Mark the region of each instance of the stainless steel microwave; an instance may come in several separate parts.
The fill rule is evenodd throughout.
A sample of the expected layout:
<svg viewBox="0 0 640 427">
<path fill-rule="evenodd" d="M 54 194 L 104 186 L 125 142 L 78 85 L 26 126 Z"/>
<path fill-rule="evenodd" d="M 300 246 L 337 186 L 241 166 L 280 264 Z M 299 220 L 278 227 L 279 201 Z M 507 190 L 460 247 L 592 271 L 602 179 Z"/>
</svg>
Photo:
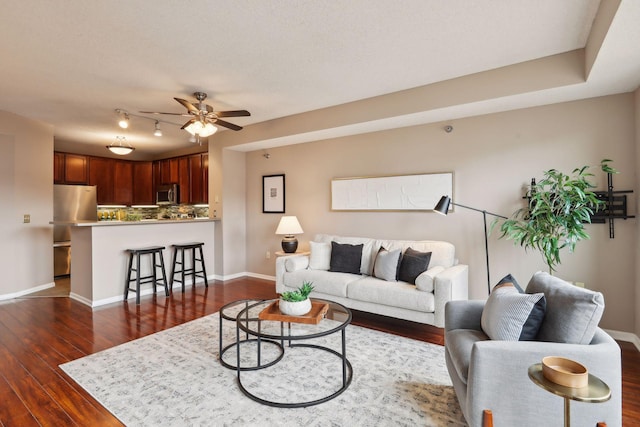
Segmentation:
<svg viewBox="0 0 640 427">
<path fill-rule="evenodd" d="M 164 185 L 158 185 L 156 193 L 156 204 L 161 205 L 173 205 L 179 203 L 179 184 L 166 184 Z"/>
</svg>

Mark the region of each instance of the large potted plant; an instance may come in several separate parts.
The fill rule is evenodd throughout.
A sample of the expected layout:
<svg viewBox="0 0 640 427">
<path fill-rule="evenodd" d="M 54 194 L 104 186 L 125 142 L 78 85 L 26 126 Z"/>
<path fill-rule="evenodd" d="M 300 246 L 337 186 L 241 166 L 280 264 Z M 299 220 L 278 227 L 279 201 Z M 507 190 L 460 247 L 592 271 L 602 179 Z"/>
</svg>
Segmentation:
<svg viewBox="0 0 640 427">
<path fill-rule="evenodd" d="M 303 282 L 303 285 L 296 290 L 292 291 L 287 291 L 282 293 L 279 302 L 279 308 L 281 312 L 286 315 L 297 316 L 305 315 L 311 310 L 312 306 L 309 296 L 314 288 L 311 282 Z"/>
<path fill-rule="evenodd" d="M 590 238 L 585 229 L 585 224 L 590 223 L 592 214 L 599 209 L 603 203 L 592 190 L 595 186 L 591 181 L 593 174 L 588 172 L 589 166 L 573 169 L 571 176 L 554 169 L 544 172 L 544 178 L 537 183 L 533 180 L 528 195 L 529 202 L 527 206 L 516 211 L 511 218 L 503 222 L 500 228 L 502 233 L 500 237 L 510 239 L 527 249 L 534 249 L 540 251 L 552 275 L 561 262 L 560 255 L 563 247 L 573 252 L 578 241 Z M 603 159 L 599 165 L 604 173 L 618 173 L 615 169 L 609 166 L 610 159 Z"/>
</svg>

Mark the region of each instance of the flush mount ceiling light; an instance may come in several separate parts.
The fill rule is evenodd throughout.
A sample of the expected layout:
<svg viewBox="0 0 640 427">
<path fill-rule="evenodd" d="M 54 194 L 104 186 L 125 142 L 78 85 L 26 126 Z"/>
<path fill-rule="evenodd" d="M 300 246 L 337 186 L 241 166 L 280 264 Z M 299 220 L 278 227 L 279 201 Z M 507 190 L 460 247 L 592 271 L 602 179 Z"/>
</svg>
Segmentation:
<svg viewBox="0 0 640 427">
<path fill-rule="evenodd" d="M 129 115 L 126 111 L 118 109 L 116 111 L 119 115 L 119 119 L 118 124 L 121 128 L 126 129 L 129 127 Z"/>
<path fill-rule="evenodd" d="M 162 130 L 161 132 L 159 121 L 156 120 L 155 122 L 155 126 L 154 135 L 159 137 L 162 136 Z"/>
<path fill-rule="evenodd" d="M 134 151 L 134 147 L 129 144 L 124 136 L 116 136 L 116 140 L 106 147 L 106 148 L 113 153 L 119 155 L 127 155 Z"/>
</svg>

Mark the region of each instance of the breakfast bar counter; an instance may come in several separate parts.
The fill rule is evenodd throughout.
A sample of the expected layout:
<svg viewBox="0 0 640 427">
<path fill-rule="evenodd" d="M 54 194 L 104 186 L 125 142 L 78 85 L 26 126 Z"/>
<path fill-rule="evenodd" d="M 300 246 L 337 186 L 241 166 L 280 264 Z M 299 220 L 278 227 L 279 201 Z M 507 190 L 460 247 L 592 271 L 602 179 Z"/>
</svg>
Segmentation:
<svg viewBox="0 0 640 427">
<path fill-rule="evenodd" d="M 71 223 L 71 243 L 72 247 L 71 280 L 70 297 L 93 307 L 123 300 L 128 258 L 127 249 L 142 248 L 152 246 L 165 246 L 163 253 L 168 282 L 170 281 L 172 245 L 193 242 L 204 242 L 203 250 L 209 281 L 214 279 L 214 240 L 215 222 L 219 219 L 199 218 L 195 219 L 137 221 L 79 221 Z M 153 293 L 152 284 L 142 286 L 141 295 Z M 142 261 L 143 276 L 151 271 L 151 263 Z M 135 298 L 135 293 L 129 293 L 130 298 Z"/>
</svg>

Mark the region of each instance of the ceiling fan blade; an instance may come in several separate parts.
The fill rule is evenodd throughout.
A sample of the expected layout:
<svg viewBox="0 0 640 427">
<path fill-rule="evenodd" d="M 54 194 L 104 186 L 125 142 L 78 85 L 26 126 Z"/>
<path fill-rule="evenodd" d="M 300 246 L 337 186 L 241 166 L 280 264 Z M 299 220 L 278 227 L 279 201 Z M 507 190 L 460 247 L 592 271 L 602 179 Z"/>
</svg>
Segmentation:
<svg viewBox="0 0 640 427">
<path fill-rule="evenodd" d="M 250 112 L 246 110 L 231 110 L 229 111 L 215 111 L 213 112 L 216 116 L 221 117 L 235 117 L 250 116 Z"/>
<path fill-rule="evenodd" d="M 180 128 L 183 130 L 191 124 L 195 122 L 196 120 L 197 119 L 192 119 L 188 121 Z"/>
<path fill-rule="evenodd" d="M 157 115 L 161 114 L 166 115 L 170 115 L 183 116 L 190 117 L 191 115 L 192 114 L 179 113 L 159 112 L 143 111 L 139 111 L 139 113 L 144 114 L 152 114 Z"/>
<path fill-rule="evenodd" d="M 198 108 L 197 108 L 189 102 L 183 99 L 177 98 L 173 98 L 187 109 L 188 111 L 195 114 L 198 114 L 199 112 Z"/>
<path fill-rule="evenodd" d="M 242 127 L 236 125 L 219 119 L 217 119 L 214 123 L 217 125 L 219 125 L 230 129 L 236 131 L 238 131 L 242 129 Z"/>
</svg>

